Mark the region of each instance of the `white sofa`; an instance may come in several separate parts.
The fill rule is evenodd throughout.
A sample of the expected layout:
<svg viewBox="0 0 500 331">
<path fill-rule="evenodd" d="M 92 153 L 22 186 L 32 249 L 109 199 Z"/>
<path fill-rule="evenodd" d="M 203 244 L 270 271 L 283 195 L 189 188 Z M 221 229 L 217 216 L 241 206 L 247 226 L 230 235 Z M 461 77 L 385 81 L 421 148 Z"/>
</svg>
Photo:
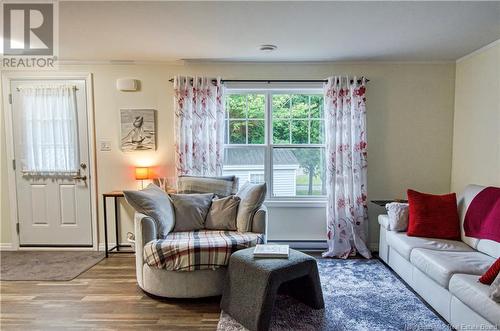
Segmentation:
<svg viewBox="0 0 500 331">
<path fill-rule="evenodd" d="M 477 330 L 497 330 L 500 326 L 500 305 L 489 298 L 489 286 L 478 282 L 479 278 L 500 255 L 500 243 L 489 240 L 481 240 L 465 236 L 463 230 L 464 216 L 471 201 L 485 186 L 469 185 L 459 199 L 458 204 L 462 235 L 462 241 L 445 240 L 428 238 L 410 237 L 404 232 L 396 232 L 388 230 L 388 215 L 380 215 L 378 219 L 380 226 L 379 256 L 385 262 L 410 286 L 422 297 L 445 319 L 456 329 Z"/>
</svg>

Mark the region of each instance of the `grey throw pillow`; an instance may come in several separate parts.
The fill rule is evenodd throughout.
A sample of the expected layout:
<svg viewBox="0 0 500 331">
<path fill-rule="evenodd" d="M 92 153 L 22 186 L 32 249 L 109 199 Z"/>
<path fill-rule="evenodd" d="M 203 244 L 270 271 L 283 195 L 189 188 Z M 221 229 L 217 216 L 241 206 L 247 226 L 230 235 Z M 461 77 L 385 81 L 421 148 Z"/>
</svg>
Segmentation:
<svg viewBox="0 0 500 331">
<path fill-rule="evenodd" d="M 236 218 L 239 204 L 241 199 L 237 196 L 232 195 L 227 197 L 219 199 L 214 199 L 211 206 L 205 222 L 205 228 L 212 230 L 220 230 L 237 231 Z"/>
<path fill-rule="evenodd" d="M 170 231 L 174 228 L 175 218 L 174 212 L 170 198 L 167 193 L 154 184 L 150 184 L 144 189 L 140 191 L 126 190 L 123 192 L 127 202 L 137 211 L 153 218 L 156 224 L 158 234 L 160 238 L 165 238 Z"/>
<path fill-rule="evenodd" d="M 265 199 L 267 188 L 266 183 L 258 184 L 253 184 L 246 182 L 240 189 L 236 195 L 241 198 L 240 204 L 238 209 L 237 218 L 237 230 L 240 232 L 250 232 L 251 230 L 253 217 L 256 212 L 261 206 Z"/>
<path fill-rule="evenodd" d="M 210 193 L 204 194 L 170 194 L 173 203 L 175 214 L 175 224 L 174 231 L 178 232 L 183 231 L 190 231 L 203 229 L 206 217 L 210 208 L 214 194 Z"/>
<path fill-rule="evenodd" d="M 489 292 L 490 298 L 494 301 L 498 303 L 500 303 L 500 274 L 499 274 L 490 286 L 490 290 Z"/>
<path fill-rule="evenodd" d="M 177 182 L 178 189 L 178 193 L 186 194 L 197 193 L 213 193 L 219 196 L 223 197 L 231 195 L 236 193 L 238 182 L 236 176 L 208 177 L 198 176 L 179 176 Z"/>
</svg>

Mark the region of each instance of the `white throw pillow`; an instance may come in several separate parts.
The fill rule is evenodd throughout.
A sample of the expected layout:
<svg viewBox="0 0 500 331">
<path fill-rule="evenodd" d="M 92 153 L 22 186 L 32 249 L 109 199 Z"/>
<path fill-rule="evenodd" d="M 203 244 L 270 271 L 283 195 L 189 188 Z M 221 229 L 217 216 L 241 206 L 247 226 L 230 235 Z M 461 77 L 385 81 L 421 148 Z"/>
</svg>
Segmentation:
<svg viewBox="0 0 500 331">
<path fill-rule="evenodd" d="M 388 214 L 389 224 L 389 230 L 394 231 L 406 231 L 408 226 L 408 221 L 409 217 L 408 213 L 409 205 L 410 204 L 406 203 L 393 202 L 386 204 L 386 209 Z"/>
</svg>

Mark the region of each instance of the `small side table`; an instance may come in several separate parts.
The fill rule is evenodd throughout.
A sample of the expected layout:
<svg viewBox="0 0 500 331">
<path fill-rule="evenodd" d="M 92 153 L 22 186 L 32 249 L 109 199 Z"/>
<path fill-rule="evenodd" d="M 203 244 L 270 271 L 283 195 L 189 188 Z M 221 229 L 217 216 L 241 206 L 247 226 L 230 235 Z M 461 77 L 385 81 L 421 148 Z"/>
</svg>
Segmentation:
<svg viewBox="0 0 500 331">
<path fill-rule="evenodd" d="M 115 253 L 128 253 L 128 251 L 120 251 L 120 247 L 129 247 L 125 245 L 120 245 L 119 240 L 119 231 L 118 208 L 118 202 L 119 198 L 124 197 L 123 191 L 113 191 L 111 192 L 103 193 L 103 207 L 104 223 L 105 255 L 106 259 L 112 251 L 116 249 Z M 107 215 L 107 198 L 114 198 L 115 222 L 115 230 L 116 244 L 113 248 L 108 248 L 108 236 Z"/>
</svg>

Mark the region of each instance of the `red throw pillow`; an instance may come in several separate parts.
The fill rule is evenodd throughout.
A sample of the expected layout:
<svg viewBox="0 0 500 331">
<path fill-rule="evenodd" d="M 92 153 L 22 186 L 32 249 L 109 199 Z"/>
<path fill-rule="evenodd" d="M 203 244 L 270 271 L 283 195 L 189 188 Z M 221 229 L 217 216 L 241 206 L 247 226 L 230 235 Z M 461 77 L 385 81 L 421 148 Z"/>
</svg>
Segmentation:
<svg viewBox="0 0 500 331">
<path fill-rule="evenodd" d="M 479 279 L 480 282 L 487 285 L 491 285 L 499 273 L 500 271 L 500 258 L 498 258 L 490 267 Z"/>
<path fill-rule="evenodd" d="M 410 236 L 436 238 L 456 240 L 460 239 L 460 228 L 457 207 L 456 194 L 452 193 L 444 195 L 435 195 L 422 193 L 409 189 L 407 192 L 409 207 L 409 223 L 407 235 Z"/>
</svg>

